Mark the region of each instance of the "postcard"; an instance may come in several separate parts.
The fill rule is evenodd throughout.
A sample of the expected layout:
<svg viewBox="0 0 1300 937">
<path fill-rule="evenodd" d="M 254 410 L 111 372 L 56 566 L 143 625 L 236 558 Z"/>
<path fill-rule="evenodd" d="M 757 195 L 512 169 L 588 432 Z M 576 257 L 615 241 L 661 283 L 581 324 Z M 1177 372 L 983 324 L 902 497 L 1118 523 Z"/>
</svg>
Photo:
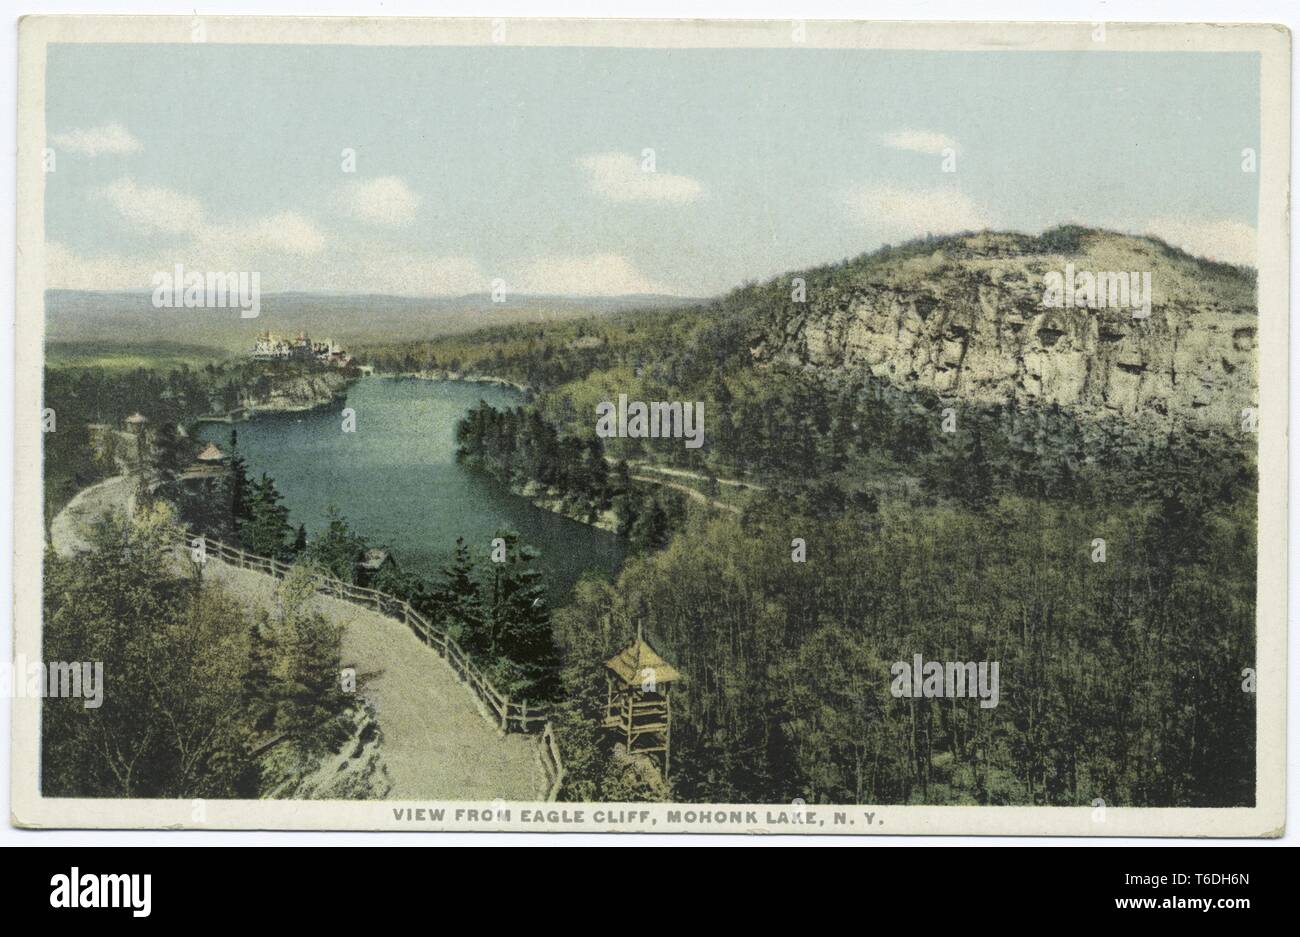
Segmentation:
<svg viewBox="0 0 1300 937">
<path fill-rule="evenodd" d="M 35 16 L 20 22 L 14 656 L 2 675 L 14 700 L 11 818 L 20 827 L 579 832 L 1271 837 L 1284 827 L 1290 33 L 1268 25 Z"/>
</svg>

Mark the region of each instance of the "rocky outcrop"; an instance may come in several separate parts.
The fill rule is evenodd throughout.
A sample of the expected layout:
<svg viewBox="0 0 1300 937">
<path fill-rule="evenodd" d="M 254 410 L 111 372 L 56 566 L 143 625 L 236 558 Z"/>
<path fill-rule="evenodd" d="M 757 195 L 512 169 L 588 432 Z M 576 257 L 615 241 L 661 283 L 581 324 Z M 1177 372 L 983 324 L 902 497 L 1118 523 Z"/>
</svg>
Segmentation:
<svg viewBox="0 0 1300 937">
<path fill-rule="evenodd" d="M 293 412 L 309 410 L 328 405 L 346 396 L 347 389 L 354 380 L 339 371 L 322 369 L 311 373 L 269 377 L 269 387 L 263 385 L 244 398 L 241 405 L 259 412 Z"/>
<path fill-rule="evenodd" d="M 931 391 L 946 399 L 1024 406 L 1055 403 L 1086 417 L 1115 417 L 1161 430 L 1184 423 L 1233 431 L 1243 408 L 1257 404 L 1257 318 L 1253 277 L 1245 271 L 1197 260 L 1154 240 L 1092 231 L 1081 233 L 1064 251 L 1045 252 L 1042 239 L 1010 234 L 986 233 L 940 241 L 933 250 L 839 272 L 825 288 L 809 287 L 806 303 L 788 303 L 788 316 L 771 321 L 750 345 L 756 363 L 847 374 L 871 374 L 904 389 Z M 1078 272 L 1150 272 L 1152 300 L 1149 318 L 1135 318 L 1132 308 L 1061 308 L 1044 302 L 1049 272 L 1064 272 L 1068 263 Z"/>
</svg>

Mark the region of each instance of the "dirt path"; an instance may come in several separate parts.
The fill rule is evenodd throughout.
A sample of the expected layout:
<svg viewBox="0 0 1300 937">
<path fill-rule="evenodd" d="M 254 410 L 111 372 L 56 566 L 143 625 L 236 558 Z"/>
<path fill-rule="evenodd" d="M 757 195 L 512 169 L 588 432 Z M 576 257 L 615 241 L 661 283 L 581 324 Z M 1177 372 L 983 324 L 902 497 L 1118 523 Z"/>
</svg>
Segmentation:
<svg viewBox="0 0 1300 937">
<path fill-rule="evenodd" d="M 669 488 L 682 492 L 695 501 L 706 504 L 717 509 L 737 514 L 741 514 L 741 508 L 712 499 L 699 490 L 687 485 L 642 475 L 629 475 L 633 480 Z"/>
<path fill-rule="evenodd" d="M 546 780 L 533 738 L 513 733 L 502 738 L 483 716 L 471 691 L 461 685 L 450 667 L 400 622 L 341 600 L 316 595 L 315 607 L 330 620 L 343 625 L 343 665 L 356 668 L 360 692 L 374 705 L 383 740 L 379 751 L 393 783 L 389 799 L 434 800 L 545 800 Z M 50 540 L 62 556 L 88 547 L 81 527 L 106 509 L 126 509 L 134 498 L 134 480 L 120 475 L 83 490 L 53 519 Z M 240 569 L 210 558 L 204 576 L 223 583 L 247 605 L 270 607 L 278 580 L 264 573 Z"/>
<path fill-rule="evenodd" d="M 481 713 L 471 692 L 459 683 L 451 668 L 400 622 L 345 601 L 317 595 L 314 606 L 330 620 L 344 625 L 342 664 L 356 668 L 360 691 L 374 706 L 383 737 L 380 752 L 394 784 L 390 799 L 466 800 L 545 800 L 546 782 L 532 737 L 512 733 L 502 738 Z M 271 604 L 277 580 L 263 573 L 239 569 L 210 558 L 204 575 L 226 584 L 248 602 Z"/>
<path fill-rule="evenodd" d="M 629 468 L 645 472 L 649 471 L 661 475 L 673 476 L 706 482 L 710 480 L 708 476 L 687 470 L 662 466 L 642 460 L 628 460 Z M 759 491 L 767 490 L 765 486 L 752 482 L 735 479 L 717 477 L 714 480 L 721 485 Z M 615 466 L 619 460 L 606 455 L 606 462 Z"/>
<path fill-rule="evenodd" d="M 85 526 L 106 511 L 115 510 L 129 513 L 134 500 L 135 480 L 131 476 L 122 475 L 113 477 L 81 490 L 51 521 L 50 536 L 53 547 L 61 556 L 68 556 L 75 552 L 88 549 L 89 545 L 83 535 Z"/>
</svg>

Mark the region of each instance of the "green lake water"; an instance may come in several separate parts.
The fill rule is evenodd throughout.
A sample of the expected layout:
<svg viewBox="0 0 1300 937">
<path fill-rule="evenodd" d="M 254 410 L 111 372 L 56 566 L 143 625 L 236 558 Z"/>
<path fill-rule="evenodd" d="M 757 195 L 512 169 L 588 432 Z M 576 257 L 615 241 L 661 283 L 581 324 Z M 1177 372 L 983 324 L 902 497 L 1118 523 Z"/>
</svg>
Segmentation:
<svg viewBox="0 0 1300 937">
<path fill-rule="evenodd" d="M 521 399 L 515 391 L 493 385 L 413 379 L 371 377 L 352 385 L 346 401 L 305 413 L 265 414 L 234 426 L 251 477 L 267 472 L 283 495 L 293 525 L 306 524 L 309 537 L 325 525 L 327 508 L 332 504 L 372 545 L 389 547 L 401 567 L 430 576 L 449 558 L 457 536 L 463 536 L 476 556 L 486 562 L 496 530 L 507 527 L 519 533 L 523 542 L 538 548 L 553 600 L 562 599 L 585 569 L 614 573 L 625 553 L 618 537 L 541 509 L 455 462 L 455 424 L 481 399 L 498 408 L 517 405 Z M 204 424 L 199 436 L 228 450 L 231 425 Z M 344 406 L 355 410 L 356 432 L 346 433 L 341 430 Z"/>
</svg>

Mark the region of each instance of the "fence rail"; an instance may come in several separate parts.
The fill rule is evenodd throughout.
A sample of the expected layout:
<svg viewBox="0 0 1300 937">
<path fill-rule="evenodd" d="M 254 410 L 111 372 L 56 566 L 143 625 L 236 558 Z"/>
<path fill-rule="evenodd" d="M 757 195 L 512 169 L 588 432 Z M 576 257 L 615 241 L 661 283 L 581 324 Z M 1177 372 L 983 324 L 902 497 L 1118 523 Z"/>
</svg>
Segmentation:
<svg viewBox="0 0 1300 937">
<path fill-rule="evenodd" d="M 547 707 L 513 700 L 498 691 L 450 635 L 412 608 L 408 602 L 378 590 L 366 588 L 320 573 L 315 573 L 315 592 L 366 607 L 403 623 L 436 652 L 482 705 L 501 735 L 511 731 L 539 735 L 539 754 L 548 782 L 547 801 L 556 800 L 565 773 Z M 204 558 L 214 557 L 238 568 L 264 573 L 282 579 L 290 572 L 291 565 L 270 557 L 259 556 L 206 537 L 183 533 L 177 543 L 192 555 L 201 545 Z"/>
</svg>

